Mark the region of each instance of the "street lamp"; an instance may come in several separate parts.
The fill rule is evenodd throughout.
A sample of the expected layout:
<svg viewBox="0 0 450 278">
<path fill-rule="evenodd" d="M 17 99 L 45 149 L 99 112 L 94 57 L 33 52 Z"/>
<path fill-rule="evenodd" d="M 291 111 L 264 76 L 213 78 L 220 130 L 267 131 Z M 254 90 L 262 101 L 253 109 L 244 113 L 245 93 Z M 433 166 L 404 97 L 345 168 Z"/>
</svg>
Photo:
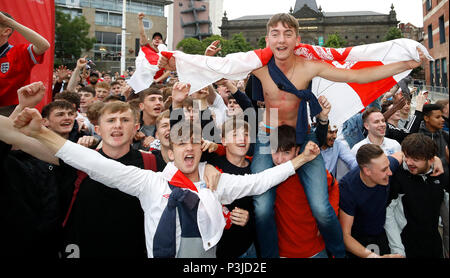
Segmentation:
<svg viewBox="0 0 450 278">
<path fill-rule="evenodd" d="M 126 0 L 123 0 L 122 13 L 122 32 L 121 51 L 121 74 L 123 74 L 125 70 L 126 52 Z"/>
</svg>

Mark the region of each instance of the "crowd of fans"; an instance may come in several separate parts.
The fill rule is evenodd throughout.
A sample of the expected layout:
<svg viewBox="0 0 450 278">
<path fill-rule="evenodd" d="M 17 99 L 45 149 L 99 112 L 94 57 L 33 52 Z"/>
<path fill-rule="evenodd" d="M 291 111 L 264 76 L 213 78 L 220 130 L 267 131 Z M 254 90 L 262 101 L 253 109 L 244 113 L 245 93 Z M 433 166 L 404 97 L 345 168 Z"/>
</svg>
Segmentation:
<svg viewBox="0 0 450 278">
<path fill-rule="evenodd" d="M 96 151 L 104 157 L 143 169 L 162 172 L 170 162 L 179 159 L 173 145 L 188 145 L 180 135 L 179 143 L 170 131 L 178 124 L 198 122 L 202 129 L 193 132 L 203 153 L 200 159 L 220 172 L 243 176 L 242 181 L 229 180 L 229 184 L 242 182 L 250 187 L 246 193 L 222 193 L 222 213 L 226 224 L 220 239 L 213 249 L 197 250 L 189 239 L 198 237 L 199 231 L 182 232 L 179 253 L 156 251 L 154 247 L 164 241 L 157 229 L 153 238 L 149 238 L 148 223 L 144 224 L 145 215 L 155 213 L 153 204 L 147 204 L 139 193 L 93 179 L 53 156 L 49 156 L 45 148 L 13 128 L 13 120 L 38 104 L 46 89 L 41 83 L 24 84 L 17 92 L 19 104 L 8 118 L 0 116 L 0 145 L 2 182 L 0 198 L 2 230 L 0 256 L 27 256 L 32 253 L 45 257 L 97 257 L 148 257 L 152 245 L 152 256 L 239 258 L 263 257 L 261 247 L 268 243 L 258 240 L 255 215 L 253 195 L 261 194 L 244 175 L 250 175 L 253 152 L 252 133 L 259 123 L 249 123 L 248 110 L 255 111 L 264 106 L 264 102 L 252 100 L 251 75 L 243 81 L 221 80 L 189 96 L 189 85 L 179 82 L 175 71 L 167 71 L 147 89 L 136 93 L 126 82 L 133 74 L 132 70 L 121 74 L 105 70 L 96 70 L 86 57 L 81 57 L 72 71 L 62 64 L 53 73 L 52 101 L 41 110 L 42 125 L 65 139 Z M 318 146 L 327 171 L 328 200 L 339 220 L 348 257 L 448 257 L 448 172 L 449 168 L 448 133 L 449 99 L 431 101 L 423 91 L 403 92 L 397 85 L 340 127 L 328 124 L 328 113 L 331 108 L 326 100 L 321 99 L 322 115 L 311 123 L 319 137 L 316 145 L 296 146 L 296 128 L 287 125 L 277 126 L 278 146 L 271 150 L 273 165 L 278 166 L 303 155 L 309 158 Z M 297 258 L 326 258 L 330 255 L 298 176 L 293 175 L 278 184 L 272 208 L 277 228 L 279 256 Z M 191 225 L 198 217 L 180 210 L 180 225 Z M 131 176 L 117 168 L 125 182 L 137 186 L 141 175 Z M 195 164 L 196 157 L 188 148 L 182 162 L 188 165 Z M 155 49 L 163 38 L 157 33 L 148 43 Z M 262 184 L 271 182 L 272 178 L 261 175 L 254 179 Z M 117 173 L 105 172 L 106 177 Z M 101 161 L 96 168 L 103 168 Z"/>
</svg>

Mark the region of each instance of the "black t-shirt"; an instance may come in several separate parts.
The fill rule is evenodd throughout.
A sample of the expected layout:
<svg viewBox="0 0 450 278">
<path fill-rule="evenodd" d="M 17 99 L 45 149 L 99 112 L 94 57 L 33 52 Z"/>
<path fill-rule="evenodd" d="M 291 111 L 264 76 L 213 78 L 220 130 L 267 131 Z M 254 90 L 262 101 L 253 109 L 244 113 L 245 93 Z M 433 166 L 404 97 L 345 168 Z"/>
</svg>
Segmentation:
<svg viewBox="0 0 450 278">
<path fill-rule="evenodd" d="M 0 140 L 0 173 L 1 177 L 0 188 L 0 257 L 22 257 L 57 258 L 61 245 L 62 234 L 61 225 L 63 216 L 62 212 L 66 210 L 69 202 L 74 178 L 73 172 L 58 166 L 37 159 L 21 151 L 12 151 L 10 146 Z"/>
<path fill-rule="evenodd" d="M 86 177 L 80 185 L 76 200 L 73 206 L 64 231 L 64 243 L 66 247 L 72 244 L 76 244 L 80 258 L 147 258 L 146 251 L 144 227 L 144 214 L 139 202 L 138 198 L 127 194 L 113 188 L 108 187 L 87 177 Z M 127 165 L 133 165 L 140 168 L 144 168 L 144 165 L 141 153 L 136 150 L 130 150 L 127 154 L 120 158 L 115 160 Z M 73 253 L 69 247 L 62 256 L 65 257 L 69 256 Z M 100 150 L 99 152 L 105 157 L 110 158 Z"/>
<path fill-rule="evenodd" d="M 444 188 L 449 184 L 442 174 L 436 178 L 429 175 L 423 176 L 417 175 L 413 175 L 408 171 L 400 167 L 400 168 L 392 177 L 390 199 L 396 199 L 403 193 L 402 201 L 403 209 L 407 223 L 401 234 L 402 242 L 405 248 L 406 257 L 410 258 L 419 257 L 438 258 L 442 258 L 442 243 L 438 228 L 440 210 L 444 197 Z"/>
<path fill-rule="evenodd" d="M 228 205 L 225 205 L 230 212 L 237 207 L 249 211 L 249 221 L 244 227 L 232 224 L 229 230 L 225 229 L 221 238 L 217 246 L 216 254 L 217 258 L 237 258 L 245 253 L 254 241 L 255 239 L 255 224 L 253 199 L 250 195 L 236 200 L 232 203 Z M 220 157 L 212 154 L 208 159 L 208 163 L 216 167 L 220 172 L 239 175 L 251 174 L 250 165 L 250 161 L 247 167 L 238 167 L 230 163 L 225 156 Z"/>
</svg>

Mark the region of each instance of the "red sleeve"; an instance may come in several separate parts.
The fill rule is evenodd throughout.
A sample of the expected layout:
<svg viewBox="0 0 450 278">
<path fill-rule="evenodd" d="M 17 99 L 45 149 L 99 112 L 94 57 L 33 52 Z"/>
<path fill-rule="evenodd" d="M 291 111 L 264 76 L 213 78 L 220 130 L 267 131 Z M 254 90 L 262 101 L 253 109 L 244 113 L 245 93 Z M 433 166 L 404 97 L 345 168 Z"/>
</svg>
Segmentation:
<svg viewBox="0 0 450 278">
<path fill-rule="evenodd" d="M 329 196 L 329 201 L 334 210 L 336 214 L 337 215 L 338 215 L 339 207 L 339 188 L 338 181 L 327 171 L 328 190 Z M 331 183 L 334 179 L 334 183 L 332 185 Z"/>
</svg>

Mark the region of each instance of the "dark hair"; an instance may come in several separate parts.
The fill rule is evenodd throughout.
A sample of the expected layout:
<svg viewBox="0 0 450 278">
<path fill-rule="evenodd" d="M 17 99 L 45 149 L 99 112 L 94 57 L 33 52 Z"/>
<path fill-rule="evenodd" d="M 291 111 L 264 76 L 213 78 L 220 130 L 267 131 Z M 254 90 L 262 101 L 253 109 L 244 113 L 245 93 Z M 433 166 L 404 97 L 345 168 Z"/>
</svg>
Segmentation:
<svg viewBox="0 0 450 278">
<path fill-rule="evenodd" d="M 375 144 L 373 144 L 367 143 L 369 144 L 362 145 L 358 150 L 356 155 L 356 159 L 358 164 L 360 168 L 361 169 L 369 164 L 370 164 L 371 160 L 379 157 L 384 154 L 384 153 L 380 146 Z"/>
<path fill-rule="evenodd" d="M 156 36 L 160 36 L 162 41 L 163 39 L 163 35 L 161 33 L 157 32 L 156 32 L 152 35 L 152 39 L 156 38 L 154 37 Z"/>
<path fill-rule="evenodd" d="M 111 87 L 115 85 L 122 85 L 117 81 L 112 81 L 110 84 Z"/>
<path fill-rule="evenodd" d="M 86 86 L 81 88 L 80 87 L 79 92 L 84 92 L 91 93 L 94 97 L 95 95 L 95 89 L 91 86 Z"/>
<path fill-rule="evenodd" d="M 225 138 L 227 133 L 228 133 L 232 131 L 236 131 L 238 129 L 243 127 L 245 131 L 249 132 L 249 127 L 248 123 L 241 118 L 236 118 L 238 117 L 234 116 L 229 119 L 225 121 L 222 125 L 222 137 Z"/>
<path fill-rule="evenodd" d="M 415 159 L 424 160 L 429 160 L 436 156 L 438 152 L 437 144 L 429 137 L 421 133 L 414 133 L 407 136 L 402 142 L 401 146 L 403 153 L 407 156 Z"/>
<path fill-rule="evenodd" d="M 296 141 L 296 133 L 295 128 L 287 125 L 282 125 L 277 128 L 278 136 L 278 145 L 276 150 L 271 150 L 274 151 L 287 151 L 292 149 L 292 148 L 297 146 Z"/>
<path fill-rule="evenodd" d="M 375 107 L 371 107 L 367 109 L 363 112 L 362 117 L 363 123 L 365 123 L 367 119 L 370 115 L 371 114 L 376 112 L 380 112 L 381 113 L 380 109 L 379 109 Z"/>
<path fill-rule="evenodd" d="M 433 111 L 437 110 L 441 110 L 442 106 L 438 104 L 425 104 L 423 107 L 423 116 L 430 116 L 432 112 Z"/>
<path fill-rule="evenodd" d="M 65 100 L 56 100 L 58 101 L 54 101 L 46 105 L 42 108 L 42 110 L 41 114 L 43 118 L 48 118 L 51 113 L 54 109 L 58 109 L 71 110 L 74 112 L 76 112 L 76 110 L 73 106 L 73 104 Z"/>
<path fill-rule="evenodd" d="M 79 109 L 80 103 L 80 97 L 78 93 L 73 92 L 65 90 L 60 93 L 58 93 L 54 96 L 54 100 L 65 100 L 73 104 L 75 104 L 77 110 Z"/>
<path fill-rule="evenodd" d="M 144 102 L 145 98 L 150 95 L 158 95 L 163 96 L 162 92 L 158 89 L 154 88 L 148 88 L 144 90 L 143 90 L 138 93 L 139 95 L 140 102 Z"/>
</svg>

